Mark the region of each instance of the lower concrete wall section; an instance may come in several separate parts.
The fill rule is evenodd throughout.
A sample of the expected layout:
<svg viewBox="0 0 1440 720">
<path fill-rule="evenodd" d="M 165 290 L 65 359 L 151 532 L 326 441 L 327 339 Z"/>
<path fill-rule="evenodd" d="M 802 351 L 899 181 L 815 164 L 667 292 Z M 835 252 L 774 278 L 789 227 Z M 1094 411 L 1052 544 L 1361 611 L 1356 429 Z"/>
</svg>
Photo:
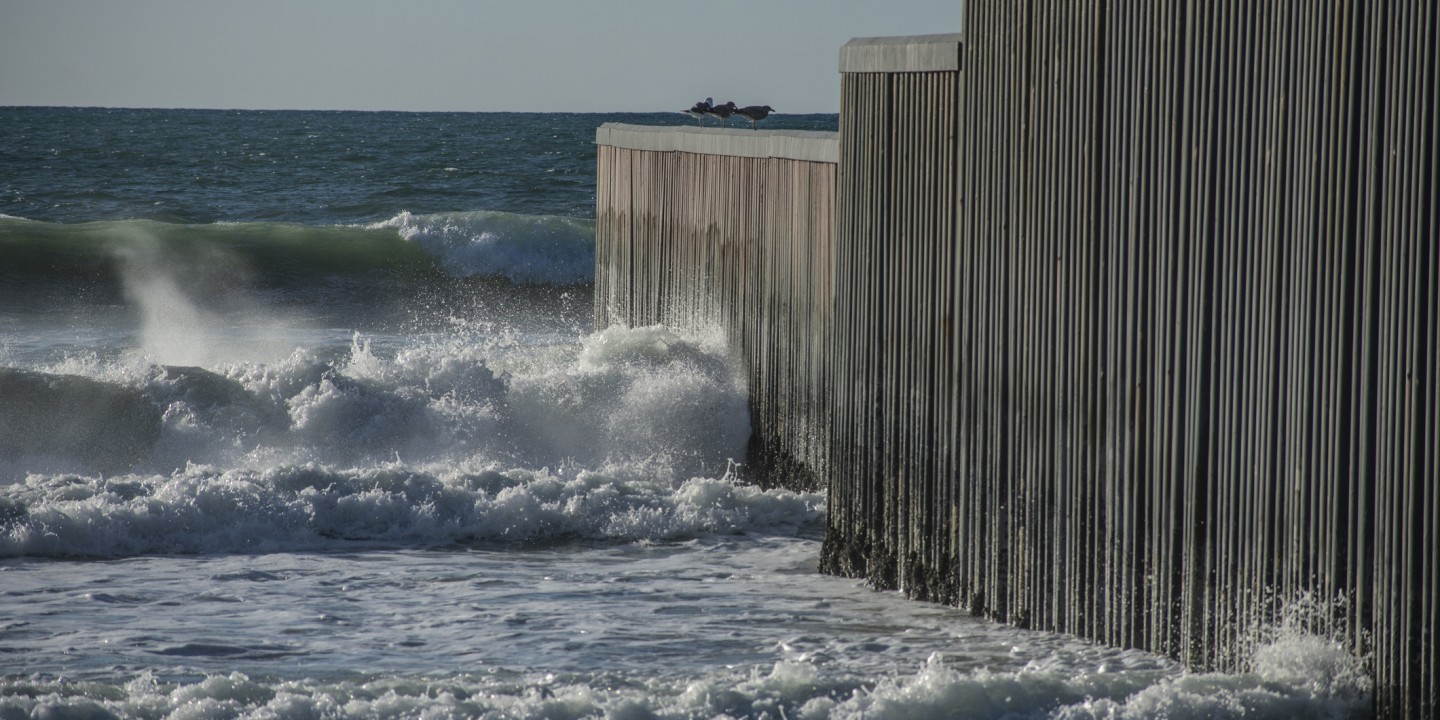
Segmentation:
<svg viewBox="0 0 1440 720">
<path fill-rule="evenodd" d="M 596 326 L 664 324 L 678 328 L 723 327 L 748 373 L 753 432 L 747 466 L 757 481 L 794 487 L 818 487 L 824 475 L 829 412 L 828 352 L 833 322 L 833 258 L 835 234 L 836 138 L 834 133 L 605 125 L 597 131 L 598 150 L 595 314 Z"/>
</svg>

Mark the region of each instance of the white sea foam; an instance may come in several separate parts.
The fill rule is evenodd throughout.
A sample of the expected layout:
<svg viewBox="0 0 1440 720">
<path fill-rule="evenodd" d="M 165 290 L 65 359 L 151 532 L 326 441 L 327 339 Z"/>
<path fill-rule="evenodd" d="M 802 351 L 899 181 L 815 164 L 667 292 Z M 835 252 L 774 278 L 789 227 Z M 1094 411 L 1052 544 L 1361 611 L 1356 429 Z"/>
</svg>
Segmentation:
<svg viewBox="0 0 1440 720">
<path fill-rule="evenodd" d="M 313 680 L 267 681 L 237 673 L 210 676 L 193 683 L 165 682 L 148 673 L 120 685 L 15 680 L 0 684 L 0 717 L 106 717 L 123 716 L 299 718 L 303 717 L 654 718 L 750 718 L 824 720 L 1026 719 L 1164 718 L 1170 720 L 1333 718 L 1361 717 L 1367 713 L 1367 699 L 1313 694 L 1306 686 L 1264 681 L 1252 675 L 1134 673 L 1124 676 L 1090 673 L 956 671 L 934 657 L 912 674 L 898 674 L 878 681 L 804 659 L 781 660 L 769 666 L 704 673 L 696 677 L 554 674 L 433 677 L 401 677 L 341 682 Z"/>
<path fill-rule="evenodd" d="M 912 676 L 887 679 L 838 703 L 826 698 L 810 701 L 801 717 L 841 719 L 1006 718 L 1054 718 L 1058 720 L 1098 720 L 1102 718 L 1237 719 L 1346 718 L 1365 716 L 1369 705 L 1368 690 L 1357 686 L 1331 687 L 1329 692 L 1316 689 L 1329 681 L 1333 668 L 1343 666 L 1345 676 L 1362 677 L 1356 660 L 1333 644 L 1319 657 L 1301 658 L 1315 648 L 1290 646 L 1267 647 L 1271 653 L 1291 656 L 1291 661 L 1309 664 L 1311 672 L 1295 674 L 1282 679 L 1259 673 L 1182 673 L 1178 675 L 1147 672 L 1058 672 L 1028 669 L 1019 672 L 957 671 L 946 668 L 937 656 Z"/>
<path fill-rule="evenodd" d="M 153 405 L 163 429 L 148 458 L 134 466 L 133 471 L 166 473 L 192 463 L 228 468 L 312 463 L 352 467 L 402 459 L 408 463 L 451 462 L 530 468 L 593 468 L 615 463 L 667 467 L 673 475 L 722 474 L 729 460 L 743 457 L 749 429 L 744 387 L 718 334 L 682 337 L 662 328 L 611 329 L 570 343 L 508 346 L 513 337 L 454 334 L 387 340 L 383 349 L 366 336 L 356 335 L 348 351 L 298 350 L 273 363 L 222 363 L 206 368 L 153 365 L 139 357 L 108 358 L 93 354 L 72 356 L 38 369 L 56 375 L 79 375 L 140 391 Z M 75 456 L 69 465 L 48 462 L 43 466 L 85 475 L 91 468 Z M 21 460 L 8 477 L 22 477 L 28 466 Z"/>
<path fill-rule="evenodd" d="M 493 211 L 473 211 L 422 215 L 404 212 L 386 221 L 369 226 L 374 229 L 393 228 L 405 239 L 422 247 L 450 273 L 460 276 L 487 276 L 502 277 L 519 284 L 567 285 L 591 282 L 594 276 L 594 221 L 567 217 L 527 215 Z"/>
<path fill-rule="evenodd" d="M 328 361 L 304 350 L 277 364 L 230 364 L 214 370 L 92 361 L 65 368 L 137 388 L 159 411 L 160 435 L 148 457 L 120 476 L 87 472 L 84 458 L 74 458 L 71 472 L 25 474 L 0 490 L 12 512 L 0 535 L 0 556 L 124 555 L 161 552 L 230 552 L 323 546 L 336 539 L 421 542 L 548 540 L 564 538 L 662 539 L 811 521 L 820 510 L 820 496 L 761 492 L 723 478 L 732 460 L 742 457 L 749 430 L 743 385 L 730 365 L 718 335 L 685 338 L 663 328 L 609 329 L 573 344 L 513 354 L 496 370 L 485 346 L 459 347 L 454 339 L 419 341 L 383 352 L 358 334 L 348 354 Z"/>
</svg>

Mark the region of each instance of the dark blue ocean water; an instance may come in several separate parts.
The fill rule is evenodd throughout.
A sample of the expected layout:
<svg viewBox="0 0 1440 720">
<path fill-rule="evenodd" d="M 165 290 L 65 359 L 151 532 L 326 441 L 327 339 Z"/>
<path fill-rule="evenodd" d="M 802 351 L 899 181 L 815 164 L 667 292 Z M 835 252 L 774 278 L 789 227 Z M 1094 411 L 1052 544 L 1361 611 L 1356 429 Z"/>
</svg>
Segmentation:
<svg viewBox="0 0 1440 720">
<path fill-rule="evenodd" d="M 456 114 L 0 108 L 0 718 L 415 718 L 887 718 L 1344 717 L 1364 708 L 1364 678 L 1343 647 L 1289 628 L 1256 628 L 1252 672 L 1232 676 L 1185 672 L 1164 658 L 984 623 L 956 609 L 920 604 L 815 572 L 826 498 L 749 486 L 737 469 L 750 429 L 743 376 L 730 361 L 723 333 L 592 326 L 594 131 L 601 123 L 691 124 L 684 115 Z M 836 117 L 774 115 L 766 128 L 834 129 Z"/>
<path fill-rule="evenodd" d="M 420 214 L 483 210 L 522 214 L 592 218 L 594 210 L 594 132 L 605 121 L 651 125 L 694 124 L 681 113 L 618 114 L 448 113 L 169 110 L 0 107 L 0 214 L 57 223 L 136 219 L 191 224 L 222 222 L 282 222 L 315 225 L 370 223 L 388 219 L 403 211 Z M 836 115 L 774 115 L 763 123 L 769 129 L 836 130 Z"/>
</svg>

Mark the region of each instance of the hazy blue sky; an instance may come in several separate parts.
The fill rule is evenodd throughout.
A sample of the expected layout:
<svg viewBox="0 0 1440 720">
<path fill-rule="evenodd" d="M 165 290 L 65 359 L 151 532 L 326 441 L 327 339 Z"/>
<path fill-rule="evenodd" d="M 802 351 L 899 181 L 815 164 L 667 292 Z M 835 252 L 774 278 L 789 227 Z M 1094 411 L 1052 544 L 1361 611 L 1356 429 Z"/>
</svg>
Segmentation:
<svg viewBox="0 0 1440 720">
<path fill-rule="evenodd" d="M 681 109 L 706 95 L 743 104 L 769 104 L 784 112 L 834 112 L 838 107 L 837 50 L 851 37 L 959 32 L 961 20 L 960 0 L 456 0 L 0 0 L 0 105 L 328 109 L 598 111 Z"/>
</svg>

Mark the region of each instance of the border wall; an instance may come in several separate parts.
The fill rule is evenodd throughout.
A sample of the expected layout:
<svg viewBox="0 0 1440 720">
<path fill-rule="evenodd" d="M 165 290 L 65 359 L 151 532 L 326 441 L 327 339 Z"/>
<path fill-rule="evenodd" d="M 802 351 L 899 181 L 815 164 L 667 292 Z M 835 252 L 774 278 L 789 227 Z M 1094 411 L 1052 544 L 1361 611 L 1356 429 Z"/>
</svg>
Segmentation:
<svg viewBox="0 0 1440 720">
<path fill-rule="evenodd" d="M 1382 717 L 1427 717 L 1440 709 L 1440 381 L 1440 117 L 1437 11 L 1422 2 L 1168 3 L 968 0 L 965 36 L 859 39 L 841 49 L 842 107 L 837 159 L 818 163 L 729 148 L 694 149 L 704 131 L 672 128 L 684 148 L 598 135 L 596 324 L 720 322 L 749 370 L 759 459 L 829 485 L 829 521 L 821 568 L 999 620 L 1172 655 L 1197 668 L 1242 669 L 1261 628 L 1284 621 L 1342 640 L 1370 664 Z"/>
<path fill-rule="evenodd" d="M 1008 3 L 973 0 L 953 72 L 947 53 L 877 53 L 877 40 L 851 42 L 842 52 L 841 219 L 837 251 L 836 420 L 824 568 L 1017 624 L 1171 654 L 1196 667 L 1239 668 L 1250 652 L 1256 628 L 1287 620 L 1346 641 L 1372 662 L 1381 714 L 1412 718 L 1437 711 L 1436 605 L 1440 597 L 1440 406 L 1440 221 L 1437 217 L 1436 12 L 1417 3 L 1249 4 Z"/>
<path fill-rule="evenodd" d="M 605 124 L 597 132 L 595 327 L 618 323 L 636 326 L 660 323 L 683 328 L 723 327 L 733 350 L 747 371 L 753 431 L 746 465 L 754 479 L 768 485 L 817 488 L 823 484 L 828 434 L 830 373 L 828 368 L 833 318 L 833 268 L 837 144 L 835 133 Z"/>
<path fill-rule="evenodd" d="M 962 471 L 950 449 L 957 429 L 950 406 L 958 369 L 953 327 L 957 308 L 963 307 L 954 273 L 956 254 L 960 38 L 957 34 L 896 38 L 856 38 L 841 49 L 842 92 L 839 238 L 836 253 L 836 329 L 833 361 L 835 375 L 827 538 L 821 563 L 824 572 L 868 578 L 877 588 L 901 588 L 914 597 L 951 603 L 961 600 L 955 562 L 961 551 L 953 522 L 962 502 L 943 485 Z"/>
</svg>

